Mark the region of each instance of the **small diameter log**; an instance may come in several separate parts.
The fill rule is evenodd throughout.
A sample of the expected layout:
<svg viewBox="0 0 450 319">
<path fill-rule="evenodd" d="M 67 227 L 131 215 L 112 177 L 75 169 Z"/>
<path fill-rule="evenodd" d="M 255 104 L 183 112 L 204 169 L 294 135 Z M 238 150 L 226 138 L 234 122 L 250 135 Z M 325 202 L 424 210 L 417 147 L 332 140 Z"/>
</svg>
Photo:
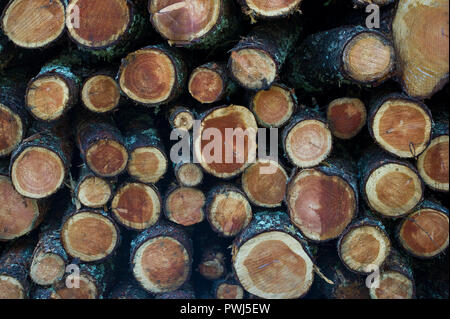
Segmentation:
<svg viewBox="0 0 450 319">
<path fill-rule="evenodd" d="M 317 165 L 328 157 L 332 149 L 332 135 L 326 120 L 322 115 L 311 109 L 302 111 L 295 116 L 283 130 L 282 137 L 284 152 L 291 163 L 300 168 L 312 167 Z"/>
<path fill-rule="evenodd" d="M 122 61 L 117 78 L 122 93 L 134 102 L 147 106 L 157 106 L 162 104 L 166 104 L 178 97 L 183 92 L 187 76 L 187 67 L 180 53 L 175 49 L 165 45 L 152 45 L 128 54 Z"/>
<path fill-rule="evenodd" d="M 83 165 L 80 171 L 80 175 L 74 192 L 77 200 L 83 205 L 90 208 L 101 208 L 105 206 L 109 201 L 112 198 L 114 186 L 112 181 L 97 176 L 85 165 Z"/>
<path fill-rule="evenodd" d="M 217 102 L 232 95 L 237 90 L 237 85 L 230 79 L 226 68 L 226 64 L 223 63 L 209 62 L 194 69 L 191 74 L 188 83 L 188 90 L 192 97 L 199 102 L 205 104 Z"/>
<path fill-rule="evenodd" d="M 239 28 L 238 17 L 235 13 L 234 1 L 228 0 L 187 0 L 175 2 L 164 0 L 150 0 L 148 7 L 152 24 L 156 31 L 172 45 L 185 47 L 193 49 L 211 49 L 231 39 L 235 34 Z"/>
<path fill-rule="evenodd" d="M 410 96 L 416 97 L 422 99 L 428 98 L 443 87 L 448 82 L 449 66 L 449 39 L 448 35 L 449 27 L 449 8 L 447 0 L 435 0 L 431 1 L 419 0 L 399 0 L 395 16 L 392 25 L 393 40 L 397 51 L 399 68 L 399 79 L 405 92 Z"/>
<path fill-rule="evenodd" d="M 180 228 L 170 223 L 162 222 L 140 233 L 131 243 L 131 266 L 134 276 L 143 288 L 152 293 L 160 294 L 177 290 L 188 281 L 191 273 L 192 265 L 192 244 L 186 233 Z"/>
<path fill-rule="evenodd" d="M 297 99 L 293 91 L 293 90 L 282 84 L 275 83 L 267 90 L 262 90 L 253 95 L 250 100 L 250 108 L 254 114 L 259 125 L 269 128 L 278 128 L 284 126 L 291 118 L 295 112 L 297 107 Z"/>
<path fill-rule="evenodd" d="M 260 0 L 239 0 L 238 2 L 241 4 L 243 13 L 249 16 L 252 20 L 257 19 L 267 19 L 282 18 L 295 13 L 295 12 L 299 11 L 299 7 L 302 1 L 303 0 L 284 0 L 280 1 Z"/>
<path fill-rule="evenodd" d="M 190 161 L 179 161 L 175 166 L 174 170 L 175 176 L 179 184 L 183 186 L 193 187 L 197 186 L 201 184 L 203 180 L 203 171 L 199 165 L 195 163 L 191 163 Z"/>
<path fill-rule="evenodd" d="M 182 186 L 177 186 L 169 189 L 166 194 L 164 201 L 164 211 L 167 219 L 177 224 L 184 226 L 190 226 L 202 222 L 205 217 L 204 209 L 206 198 L 204 194 L 201 190 L 195 188 Z"/>
<path fill-rule="evenodd" d="M 217 280 L 213 283 L 212 288 L 212 294 L 213 298 L 218 299 L 245 299 L 245 291 L 241 285 L 240 285 L 238 280 L 233 276 L 228 276 Z"/>
<path fill-rule="evenodd" d="M 301 28 L 297 21 L 286 22 L 273 24 L 265 24 L 256 27 L 231 50 L 231 54 L 228 62 L 228 66 L 231 76 L 238 84 L 247 89 L 252 90 L 268 89 L 273 83 L 279 74 L 288 54 L 296 41 L 300 37 Z"/>
<path fill-rule="evenodd" d="M 42 49 L 54 43 L 63 33 L 65 29 L 65 11 L 66 1 L 62 0 L 48 1 L 50 0 L 36 0 L 32 1 L 24 0 L 11 0 L 5 8 L 1 17 L 1 27 L 8 38 L 17 46 L 28 49 Z"/>
<path fill-rule="evenodd" d="M 145 24 L 145 19 L 141 13 L 133 5 L 131 1 L 125 0 L 70 0 L 67 8 L 66 25 L 70 39 L 81 48 L 100 58 L 107 60 L 111 60 L 118 56 L 122 56 L 128 52 L 130 48 L 141 36 L 144 30 Z"/>
<path fill-rule="evenodd" d="M 425 184 L 435 191 L 449 192 L 449 135 L 448 122 L 436 122 L 433 130 L 432 139 L 429 145 L 422 154 L 418 157 L 417 164 L 418 171 Z"/>
<path fill-rule="evenodd" d="M 419 101 L 399 94 L 390 94 L 374 101 L 370 108 L 368 119 L 368 126 L 370 134 L 378 145 L 386 151 L 395 156 L 402 158 L 411 158 L 416 157 L 426 149 L 430 141 L 433 123 L 431 113 L 427 106 Z"/>
<path fill-rule="evenodd" d="M 34 242 L 29 238 L 24 238 L 13 243 L 12 245 L 5 247 L 5 250 L 0 258 L 0 299 L 27 299 L 29 294 L 30 284 L 28 277 L 28 273 L 29 269 L 34 246 Z"/>
<path fill-rule="evenodd" d="M 72 143 L 67 139 L 56 136 L 54 132 L 45 131 L 38 132 L 25 139 L 13 153 L 11 157 L 10 173 L 12 182 L 16 190 L 25 197 L 40 199 L 48 197 L 57 192 L 63 185 L 71 166 L 72 152 Z"/>
<path fill-rule="evenodd" d="M 443 253 L 448 248 L 449 242 L 449 224 L 448 209 L 436 203 L 427 200 L 422 203 L 414 212 L 403 219 L 398 228 L 397 233 L 397 237 L 403 248 L 412 255 L 419 258 L 433 258 Z"/>
<path fill-rule="evenodd" d="M 283 212 L 262 212 L 256 214 L 252 222 L 235 240 L 233 244 L 232 255 L 233 267 L 239 281 L 247 292 L 262 298 L 271 299 L 291 299 L 303 297 L 309 290 L 314 278 L 314 265 L 306 246 L 306 242 L 301 235 L 290 222 L 287 214 Z"/>
<path fill-rule="evenodd" d="M 339 257 L 344 265 L 350 270 L 356 273 L 365 274 L 369 274 L 373 272 L 375 267 L 381 267 L 389 254 L 391 249 L 391 243 L 383 224 L 377 220 L 369 217 L 364 217 L 348 226 L 339 239 L 337 244 Z"/>
<path fill-rule="evenodd" d="M 214 281 L 224 276 L 226 273 L 225 254 L 223 250 L 219 245 L 214 244 L 205 248 L 202 254 L 202 256 L 199 264 L 197 270 L 205 279 Z"/>
<path fill-rule="evenodd" d="M 44 201 L 40 201 L 24 197 L 16 191 L 9 176 L 8 170 L 9 168 L 9 162 L 1 159 L 0 164 L 0 241 L 7 241 L 15 239 L 24 235 L 35 229 L 42 221 L 47 211 L 48 203 Z"/>
<path fill-rule="evenodd" d="M 118 223 L 129 229 L 136 230 L 141 230 L 146 229 L 154 225 L 160 219 L 162 202 L 159 193 L 155 186 L 140 183 L 126 182 L 117 191 L 111 203 L 111 210 Z"/>
<path fill-rule="evenodd" d="M 194 133 L 194 154 L 196 160 L 198 161 L 205 171 L 219 178 L 228 179 L 236 176 L 252 163 L 256 157 L 257 142 L 256 138 L 258 126 L 252 112 L 245 107 L 237 105 L 231 105 L 214 108 L 201 116 L 201 124 Z"/>
<path fill-rule="evenodd" d="M 299 228 L 303 235 L 310 240 L 320 242 L 332 240 L 340 236 L 357 214 L 358 210 L 358 189 L 356 176 L 352 168 L 341 160 L 337 160 L 324 162 L 323 164 L 314 168 L 300 170 L 290 179 L 287 190 L 286 197 L 286 202 L 292 223 Z"/>
<path fill-rule="evenodd" d="M 359 161 L 360 189 L 365 201 L 371 209 L 377 212 L 384 217 L 395 218 L 404 216 L 411 212 L 421 202 L 423 198 L 424 185 L 415 168 L 408 162 L 395 159 L 382 152 L 377 147 L 366 151 Z"/>
<path fill-rule="evenodd" d="M 84 106 L 90 111 L 96 113 L 105 113 L 113 111 L 119 106 L 120 98 L 120 89 L 112 73 L 107 71 L 103 71 L 94 74 L 85 79 L 81 91 L 81 100 Z"/>
<path fill-rule="evenodd" d="M 210 190 L 207 197 L 206 204 L 207 218 L 213 230 L 223 237 L 234 237 L 244 229 L 251 222 L 253 215 L 251 206 L 245 194 L 237 187 L 230 185 L 220 185 Z"/>
<path fill-rule="evenodd" d="M 191 130 L 194 124 L 195 118 L 196 117 L 194 112 L 188 108 L 183 106 L 177 106 L 172 108 L 169 112 L 168 117 L 169 123 L 172 129 L 180 129 L 187 130 L 187 131 Z"/>
<path fill-rule="evenodd" d="M 137 283 L 125 281 L 122 281 L 114 286 L 109 296 L 109 299 L 123 299 L 127 300 L 132 299 L 152 299 L 152 296 L 146 291 L 140 287 Z"/>
<path fill-rule="evenodd" d="M 330 130 L 335 137 L 346 140 L 355 137 L 366 123 L 367 117 L 367 113 L 365 105 L 360 99 L 345 97 L 336 99 L 329 103 L 327 110 L 327 118 L 330 124 Z"/>
<path fill-rule="evenodd" d="M 415 284 L 409 259 L 405 256 L 395 250 L 392 250 L 380 272 L 378 286 L 374 286 L 370 288 L 370 295 L 372 299 L 413 299 L 415 296 Z"/>
<path fill-rule="evenodd" d="M 125 170 L 128 160 L 128 153 L 126 148 L 124 139 L 121 133 L 110 118 L 102 117 L 88 117 L 79 121 L 76 132 L 76 141 L 82 157 L 87 166 L 97 175 L 103 177 L 113 177 L 119 175 Z"/>
<path fill-rule="evenodd" d="M 395 60 L 393 47 L 389 40 L 380 32 L 359 26 L 350 26 L 348 27 L 341 27 L 313 34 L 306 38 L 297 50 L 292 54 L 286 66 L 286 78 L 293 87 L 309 92 L 319 92 L 331 88 L 338 87 L 342 84 L 356 84 L 370 86 L 374 86 L 379 84 L 392 76 L 394 72 Z"/>
<path fill-rule="evenodd" d="M 243 173 L 241 178 L 242 188 L 252 204 L 263 207 L 277 207 L 281 205 L 286 193 L 286 187 L 288 176 L 283 166 L 279 163 L 273 160 L 258 159 L 255 163 L 251 164 Z"/>
<path fill-rule="evenodd" d="M 113 254 L 118 246 L 120 241 L 120 237 L 119 230 L 114 221 L 110 218 L 108 214 L 102 211 L 86 209 L 68 213 L 65 217 L 61 229 L 61 241 L 67 254 L 74 258 L 77 258 L 83 262 L 98 262 L 105 259 Z"/>
</svg>

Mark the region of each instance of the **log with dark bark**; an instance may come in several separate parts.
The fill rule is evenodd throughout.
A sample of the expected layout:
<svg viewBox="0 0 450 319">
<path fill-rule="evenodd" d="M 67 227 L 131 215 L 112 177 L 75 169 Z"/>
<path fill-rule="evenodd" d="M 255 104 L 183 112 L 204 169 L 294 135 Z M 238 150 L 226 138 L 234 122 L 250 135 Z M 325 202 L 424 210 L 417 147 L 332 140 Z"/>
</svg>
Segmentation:
<svg viewBox="0 0 450 319">
<path fill-rule="evenodd" d="M 80 96 L 84 107 L 85 107 L 90 111 L 96 113 L 105 113 L 114 111 L 119 107 L 121 94 L 119 87 L 114 77 L 114 73 L 109 70 L 102 70 L 87 77 L 83 82 Z"/>
<path fill-rule="evenodd" d="M 180 228 L 171 223 L 161 222 L 142 232 L 135 237 L 131 244 L 131 253 L 130 260 L 132 271 L 134 276 L 143 288 L 152 293 L 159 294 L 174 291 L 178 289 L 189 280 L 192 269 L 192 242 L 186 233 Z"/>
<path fill-rule="evenodd" d="M 194 187 L 199 185 L 202 183 L 204 175 L 201 166 L 195 163 L 192 163 L 189 159 L 189 161 L 180 160 L 175 166 L 174 169 L 174 173 L 177 180 L 179 184 L 183 186 Z"/>
<path fill-rule="evenodd" d="M 213 282 L 212 289 L 212 293 L 213 298 L 218 299 L 244 299 L 246 296 L 245 291 L 233 274 L 217 280 Z"/>
<path fill-rule="evenodd" d="M 340 27 L 308 36 L 303 42 L 292 54 L 286 63 L 285 72 L 286 80 L 295 88 L 301 89 L 307 92 L 318 92 L 328 89 L 338 87 L 342 84 L 356 84 L 370 86 L 375 86 L 389 78 L 394 74 L 395 58 L 393 44 L 380 32 L 359 26 Z"/>
<path fill-rule="evenodd" d="M 366 107 L 360 99 L 356 98 L 345 97 L 343 98 L 339 98 L 332 101 L 328 104 L 327 111 L 327 118 L 330 124 L 330 130 L 335 137 L 346 140 L 355 137 L 361 130 L 366 123 L 367 117 L 367 112 Z"/>
<path fill-rule="evenodd" d="M 206 198 L 203 192 L 199 189 L 191 187 L 181 186 L 174 186 L 169 188 L 165 196 L 164 203 L 164 211 L 167 219 L 177 224 L 184 226 L 191 226 L 199 223 L 203 221 L 205 217 L 204 207 L 206 202 Z"/>
<path fill-rule="evenodd" d="M 247 292 L 262 298 L 298 298 L 303 296 L 310 290 L 314 277 L 314 265 L 303 237 L 292 225 L 287 214 L 283 212 L 262 212 L 255 214 L 253 222 L 234 240 L 232 253 L 233 259 L 233 267 L 239 281 Z"/>
<path fill-rule="evenodd" d="M 0 27 L 0 72 L 4 69 L 9 66 L 9 65 L 13 60 L 16 53 L 16 50 L 14 46 L 9 42 L 7 37 L 5 36 Z"/>
<path fill-rule="evenodd" d="M 365 7 L 371 4 L 374 4 L 378 6 L 383 6 L 391 4 L 398 1 L 399 0 L 352 0 L 354 6 L 359 7 Z"/>
<path fill-rule="evenodd" d="M 114 181 L 103 178 L 96 175 L 84 164 L 80 169 L 79 175 L 76 186 L 74 191 L 74 195 L 79 202 L 83 205 L 90 208 L 101 208 L 105 206 L 113 196 L 114 186 Z"/>
<path fill-rule="evenodd" d="M 168 113 L 168 120 L 172 129 L 188 130 L 188 131 L 192 129 L 196 118 L 195 112 L 188 108 L 184 106 L 174 106 Z"/>
<path fill-rule="evenodd" d="M 108 299 L 127 299 L 125 300 L 132 299 L 152 299 L 152 295 L 143 289 L 137 284 L 133 282 L 125 281 L 120 281 L 113 287 Z"/>
<path fill-rule="evenodd" d="M 213 281 L 225 276 L 227 270 L 225 260 L 225 253 L 220 245 L 214 243 L 204 247 L 204 248 L 200 262 L 198 266 L 197 270 L 205 279 Z"/>
<path fill-rule="evenodd" d="M 302 3 L 302 0 L 284 0 L 280 1 L 260 0 L 237 0 L 241 5 L 243 13 L 249 16 L 252 21 L 259 19 L 268 19 L 283 18 L 287 16 L 295 13 L 299 11 L 300 4 Z"/>
</svg>

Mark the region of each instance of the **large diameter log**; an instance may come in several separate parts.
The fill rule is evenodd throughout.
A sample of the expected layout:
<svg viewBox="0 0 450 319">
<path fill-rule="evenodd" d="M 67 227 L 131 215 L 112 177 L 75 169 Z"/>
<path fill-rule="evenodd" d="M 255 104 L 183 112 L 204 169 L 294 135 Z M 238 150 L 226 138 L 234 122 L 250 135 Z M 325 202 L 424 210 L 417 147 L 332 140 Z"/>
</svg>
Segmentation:
<svg viewBox="0 0 450 319">
<path fill-rule="evenodd" d="M 408 95 L 422 99 L 428 98 L 443 87 L 448 82 L 449 66 L 449 8 L 447 0 L 435 0 L 431 1 L 419 0 L 399 0 L 394 20 L 392 26 L 394 44 L 397 52 L 399 64 L 399 78 L 404 90 Z"/>
<path fill-rule="evenodd" d="M 234 1 L 228 0 L 201 0 L 179 1 L 177 2 L 165 0 L 148 0 L 148 7 L 151 21 L 156 31 L 172 45 L 196 49 L 210 49 L 229 40 L 234 36 L 239 27 L 238 22 L 238 17 L 234 11 Z"/>
<path fill-rule="evenodd" d="M 345 97 L 336 99 L 329 103 L 327 110 L 327 118 L 330 124 L 330 130 L 335 137 L 346 140 L 355 137 L 361 130 L 366 123 L 367 115 L 366 107 L 360 99 L 356 98 Z"/>
<path fill-rule="evenodd" d="M 283 130 L 282 137 L 284 152 L 291 163 L 300 168 L 311 167 L 315 166 L 326 159 L 330 155 L 332 148 L 332 135 L 327 120 L 319 113 L 311 109 L 300 111 L 297 115 L 296 114 Z"/>
<path fill-rule="evenodd" d="M 245 194 L 237 187 L 230 185 L 218 185 L 209 191 L 206 201 L 207 218 L 213 230 L 223 237 L 231 237 L 235 236 L 239 233 L 251 222 L 253 215 L 251 206 Z"/>
<path fill-rule="evenodd" d="M 426 200 L 411 214 L 404 218 L 399 225 L 396 235 L 400 243 L 405 250 L 414 256 L 420 258 L 433 258 L 445 252 L 449 244 L 449 224 L 448 209 L 435 202 Z"/>
<path fill-rule="evenodd" d="M 244 14 L 249 15 L 251 19 L 267 19 L 282 18 L 287 16 L 293 14 L 299 10 L 299 7 L 303 0 L 284 0 L 280 1 L 260 0 L 239 0 L 238 2 L 241 4 L 242 10 Z"/>
<path fill-rule="evenodd" d="M 195 157 L 205 171 L 217 177 L 227 179 L 237 176 L 239 174 L 254 161 L 256 157 L 257 141 L 256 142 L 257 128 L 257 124 L 252 112 L 245 107 L 237 105 L 230 105 L 212 109 L 201 116 L 201 124 L 194 133 L 194 151 Z"/>
<path fill-rule="evenodd" d="M 197 164 L 190 161 L 184 161 L 182 160 L 175 165 L 174 170 L 175 176 L 179 184 L 183 186 L 194 187 L 199 185 L 202 183 L 204 175 L 201 166 Z"/>
<path fill-rule="evenodd" d="M 357 214 L 358 210 L 358 191 L 356 175 L 351 166 L 346 164 L 343 160 L 337 160 L 324 162 L 323 164 L 314 168 L 300 170 L 290 179 L 286 194 L 286 201 L 290 217 L 293 224 L 298 227 L 304 236 L 313 241 L 317 241 L 321 242 L 331 240 L 339 237 Z"/>
<path fill-rule="evenodd" d="M 241 177 L 242 188 L 252 204 L 263 207 L 277 207 L 281 205 L 286 193 L 286 185 L 288 180 L 288 176 L 283 166 L 279 163 L 273 160 L 258 159 L 255 163 L 251 164 L 243 173 Z"/>
<path fill-rule="evenodd" d="M 393 75 L 395 63 L 394 49 L 390 41 L 380 32 L 359 26 L 341 27 L 313 34 L 306 38 L 288 60 L 286 67 L 286 80 L 294 87 L 309 92 L 319 92 L 329 88 L 337 87 L 343 84 L 355 84 L 371 86 L 379 84 Z"/>
<path fill-rule="evenodd" d="M 419 101 L 400 94 L 390 94 L 375 100 L 370 107 L 368 119 L 368 126 L 370 134 L 378 145 L 386 151 L 395 156 L 402 158 L 414 158 L 421 154 L 427 147 L 430 141 L 433 123 L 431 113 L 427 106 Z"/>
<path fill-rule="evenodd" d="M 187 77 L 187 67 L 182 57 L 178 51 L 165 45 L 153 45 L 138 50 L 129 54 L 123 59 L 117 76 L 120 88 L 123 94 L 133 101 L 146 106 L 157 106 L 162 104 L 166 104 L 178 97 L 183 91 Z"/>
<path fill-rule="evenodd" d="M 409 163 L 405 161 L 398 160 L 383 153 L 379 148 L 373 148 L 367 150 L 361 158 L 358 163 L 360 178 L 360 189 L 364 199 L 370 208 L 384 217 L 395 218 L 402 217 L 413 211 L 416 206 L 422 201 L 423 197 L 424 186 L 416 169 Z"/>
<path fill-rule="evenodd" d="M 228 67 L 233 79 L 240 85 L 245 88 L 251 90 L 255 90 L 268 89 L 273 83 L 279 74 L 288 54 L 293 47 L 295 42 L 300 37 L 301 28 L 296 21 L 261 25 L 256 27 L 231 50 L 231 54 L 228 63 Z"/>
<path fill-rule="evenodd" d="M 101 208 L 105 206 L 113 196 L 113 192 L 114 188 L 113 182 L 104 178 L 100 177 L 96 175 L 84 164 L 80 170 L 80 171 L 77 183 L 74 192 L 76 199 L 83 205 L 90 208 Z"/>
<path fill-rule="evenodd" d="M 111 72 L 105 71 L 100 71 L 86 78 L 82 86 L 81 93 L 81 99 L 83 106 L 92 112 L 97 113 L 105 113 L 114 111 L 119 106 L 120 98 L 120 89 Z"/>
<path fill-rule="evenodd" d="M 128 155 L 123 136 L 112 121 L 108 118 L 94 117 L 82 119 L 78 124 L 76 131 L 76 141 L 82 157 L 87 166 L 96 174 L 102 177 L 113 177 L 118 175 L 124 171 L 128 162 Z"/>
<path fill-rule="evenodd" d="M 31 260 L 33 252 L 34 244 L 33 240 L 29 238 L 23 238 L 6 247 L 6 249 L 0 257 L 0 299 L 24 299 L 28 298 L 30 286 L 28 275 Z"/>
<path fill-rule="evenodd" d="M 175 187 L 171 187 L 167 192 L 164 201 L 164 211 L 167 219 L 177 224 L 184 226 L 190 226 L 202 222 L 205 217 L 204 207 L 206 202 L 206 198 L 203 192 L 197 188 L 182 186 L 177 186 Z"/>
<path fill-rule="evenodd" d="M 28 49 L 42 49 L 52 44 L 64 33 L 65 27 L 65 11 L 66 1 L 62 0 L 48 1 L 50 0 L 37 0 L 33 1 L 23 0 L 11 0 L 5 8 L 1 17 L 1 27 L 10 40 L 17 46 Z"/>
<path fill-rule="evenodd" d="M 141 230 L 146 229 L 154 225 L 160 218 L 162 207 L 162 203 L 160 195 L 155 186 L 139 183 L 127 182 L 118 188 L 111 203 L 111 210 L 115 219 L 122 225 L 127 228 L 134 230 Z"/>
<path fill-rule="evenodd" d="M 120 242 L 120 235 L 119 230 L 112 218 L 106 212 L 87 209 L 80 209 L 82 210 L 67 213 L 62 224 L 61 231 L 61 241 L 67 254 L 74 258 L 77 258 L 83 262 L 98 262 L 103 260 L 112 255 L 116 250 Z"/>
<path fill-rule="evenodd" d="M 448 121 L 446 122 L 436 122 L 434 128 L 433 127 L 432 139 L 429 145 L 417 159 L 417 168 L 421 177 L 427 186 L 436 191 L 449 192 L 449 136 Z"/>
<path fill-rule="evenodd" d="M 165 222 L 162 222 L 140 233 L 131 243 L 131 266 L 134 276 L 143 288 L 152 293 L 159 294 L 174 291 L 178 289 L 189 280 L 192 268 L 192 245 L 191 241 L 185 232 L 173 224 Z"/>
<path fill-rule="evenodd" d="M 113 287 L 108 299 L 126 299 L 124 300 L 133 299 L 152 299 L 152 295 L 143 289 L 137 284 L 134 282 L 130 282 L 126 281 L 121 281 Z"/>
<path fill-rule="evenodd" d="M 233 267 L 239 281 L 247 292 L 262 298 L 278 299 L 299 298 L 305 295 L 311 287 L 314 277 L 314 265 L 305 245 L 306 241 L 290 222 L 287 214 L 283 212 L 263 212 L 256 214 L 252 222 L 235 240 L 233 244 L 232 254 Z"/>
</svg>

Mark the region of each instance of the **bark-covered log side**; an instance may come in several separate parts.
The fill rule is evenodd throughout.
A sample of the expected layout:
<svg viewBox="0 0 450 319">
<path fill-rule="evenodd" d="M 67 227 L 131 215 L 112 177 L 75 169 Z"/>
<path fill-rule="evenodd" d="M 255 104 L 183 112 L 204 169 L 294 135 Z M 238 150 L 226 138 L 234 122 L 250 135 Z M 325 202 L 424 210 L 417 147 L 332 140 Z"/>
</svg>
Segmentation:
<svg viewBox="0 0 450 319">
<path fill-rule="evenodd" d="M 143 289 L 137 284 L 133 282 L 125 281 L 119 281 L 112 289 L 109 296 L 109 299 L 153 299 L 152 295 Z"/>
</svg>

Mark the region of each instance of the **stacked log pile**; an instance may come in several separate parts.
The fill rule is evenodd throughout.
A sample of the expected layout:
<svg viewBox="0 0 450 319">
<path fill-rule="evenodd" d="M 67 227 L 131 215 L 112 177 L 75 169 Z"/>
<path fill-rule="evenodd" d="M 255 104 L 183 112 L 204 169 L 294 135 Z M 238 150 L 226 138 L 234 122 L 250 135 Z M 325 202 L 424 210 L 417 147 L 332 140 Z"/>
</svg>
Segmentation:
<svg viewBox="0 0 450 319">
<path fill-rule="evenodd" d="M 448 127 L 449 17 L 448 0 L 282 0 L 0 0 L 0 299 L 196 299 L 294 298 L 371 299 L 448 298 L 449 192 L 449 131 Z M 366 25 L 366 5 L 379 5 L 381 21 L 379 29 Z"/>
</svg>

